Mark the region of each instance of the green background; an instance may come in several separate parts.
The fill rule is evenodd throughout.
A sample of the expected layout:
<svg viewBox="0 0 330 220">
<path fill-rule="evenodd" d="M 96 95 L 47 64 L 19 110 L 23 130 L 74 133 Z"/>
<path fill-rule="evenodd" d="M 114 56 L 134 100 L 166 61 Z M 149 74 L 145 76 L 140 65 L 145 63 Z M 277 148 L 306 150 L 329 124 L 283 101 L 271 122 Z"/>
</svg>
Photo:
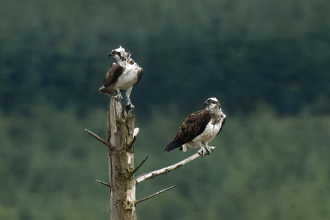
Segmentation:
<svg viewBox="0 0 330 220">
<path fill-rule="evenodd" d="M 181 123 L 187 115 L 202 108 L 202 104 L 208 97 L 217 97 L 228 120 L 222 131 L 210 145 L 218 147 L 212 154 L 170 173 L 142 183 L 137 186 L 137 200 L 175 184 L 175 189 L 137 205 L 138 219 L 202 219 L 273 220 L 286 219 L 309 220 L 330 218 L 330 141 L 330 30 L 329 1 L 285 0 L 252 1 L 236 0 L 167 0 L 141 0 L 137 1 L 83 0 L 32 0 L 28 1 L 4 0 L 0 2 L 0 220 L 66 220 L 109 219 L 109 190 L 94 180 L 108 180 L 107 149 L 84 132 L 85 127 L 106 138 L 106 109 L 110 97 L 97 91 L 113 58 L 108 59 L 107 54 L 120 45 L 132 53 L 132 57 L 144 70 L 143 79 L 133 90 L 131 98 L 135 107 L 136 125 L 140 130 L 135 146 L 136 165 L 148 154 L 149 158 L 138 174 L 161 168 L 190 156 L 196 150 L 163 152 L 165 144 L 174 137 Z"/>
</svg>

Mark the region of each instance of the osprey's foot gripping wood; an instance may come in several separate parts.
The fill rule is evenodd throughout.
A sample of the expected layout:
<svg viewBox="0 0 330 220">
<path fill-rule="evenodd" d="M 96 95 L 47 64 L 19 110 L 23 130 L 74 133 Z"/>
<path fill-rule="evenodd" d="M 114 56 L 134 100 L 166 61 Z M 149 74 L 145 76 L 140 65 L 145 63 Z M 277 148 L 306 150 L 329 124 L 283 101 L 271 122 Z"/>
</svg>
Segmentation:
<svg viewBox="0 0 330 220">
<path fill-rule="evenodd" d="M 116 101 L 122 101 L 123 99 L 122 95 L 121 94 L 121 93 L 116 94 L 118 95 L 112 96 L 114 97 Z"/>
<path fill-rule="evenodd" d="M 202 158 L 207 155 L 210 155 L 211 151 L 207 146 L 203 147 L 202 145 L 201 148 L 198 152 L 201 156 Z"/>
<path fill-rule="evenodd" d="M 128 102 L 126 106 L 128 109 L 134 109 L 136 107 L 130 102 Z"/>
</svg>

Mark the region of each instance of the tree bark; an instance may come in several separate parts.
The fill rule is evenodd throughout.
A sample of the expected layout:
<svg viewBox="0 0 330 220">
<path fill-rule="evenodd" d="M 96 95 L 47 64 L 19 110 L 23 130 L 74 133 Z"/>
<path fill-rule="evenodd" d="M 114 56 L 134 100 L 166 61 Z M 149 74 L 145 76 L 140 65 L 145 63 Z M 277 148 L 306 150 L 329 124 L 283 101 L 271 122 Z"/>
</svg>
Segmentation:
<svg viewBox="0 0 330 220">
<path fill-rule="evenodd" d="M 110 211 L 111 209 L 110 218 L 112 220 L 136 220 L 135 201 L 135 180 L 133 172 L 134 168 L 134 150 L 133 143 L 134 139 L 133 134 L 134 130 L 135 116 L 131 114 L 131 112 L 124 109 L 120 101 L 116 101 L 112 96 L 110 104 L 110 137 L 108 154 L 109 164 L 109 174 L 110 196 Z"/>
</svg>

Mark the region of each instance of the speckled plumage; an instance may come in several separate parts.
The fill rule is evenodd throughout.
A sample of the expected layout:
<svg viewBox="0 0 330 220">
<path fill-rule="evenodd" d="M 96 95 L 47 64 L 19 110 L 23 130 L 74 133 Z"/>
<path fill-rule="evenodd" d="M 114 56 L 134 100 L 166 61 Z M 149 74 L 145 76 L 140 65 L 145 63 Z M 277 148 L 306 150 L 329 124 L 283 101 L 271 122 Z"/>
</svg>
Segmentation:
<svg viewBox="0 0 330 220">
<path fill-rule="evenodd" d="M 112 64 L 107 72 L 106 76 L 103 80 L 104 84 L 103 86 L 99 88 L 99 92 L 111 95 L 117 94 L 115 97 L 119 99 L 122 99 L 120 92 L 126 90 L 126 98 L 129 107 L 134 108 L 134 107 L 130 101 L 130 95 L 133 87 L 141 80 L 143 74 L 143 70 L 131 57 L 131 52 L 125 52 L 125 49 L 120 46 L 120 47 L 112 51 L 109 55 L 114 57 L 118 62 Z"/>
<path fill-rule="evenodd" d="M 204 109 L 193 113 L 188 116 L 182 124 L 179 130 L 174 139 L 170 140 L 165 147 L 165 151 L 170 151 L 176 148 L 181 148 L 179 149 L 185 152 L 188 148 L 196 148 L 200 147 L 201 149 L 199 152 L 204 156 L 210 153 L 208 142 L 212 141 L 220 132 L 226 120 L 226 115 L 222 111 L 221 106 L 219 102 L 216 98 L 209 98 L 204 103 L 207 107 Z"/>
</svg>

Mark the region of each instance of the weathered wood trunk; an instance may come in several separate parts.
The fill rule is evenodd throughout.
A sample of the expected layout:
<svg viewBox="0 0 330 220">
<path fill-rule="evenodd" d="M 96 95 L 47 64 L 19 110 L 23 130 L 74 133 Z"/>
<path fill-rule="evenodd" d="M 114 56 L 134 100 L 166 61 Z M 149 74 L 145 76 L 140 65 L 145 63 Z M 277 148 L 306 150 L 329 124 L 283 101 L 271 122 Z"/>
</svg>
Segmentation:
<svg viewBox="0 0 330 220">
<path fill-rule="evenodd" d="M 134 130 L 135 116 L 128 111 L 124 109 L 120 101 L 116 101 L 112 96 L 110 104 L 110 125 L 108 129 L 110 129 L 109 135 L 110 136 L 108 156 L 109 160 L 109 174 L 110 196 L 110 211 L 111 209 L 110 218 L 112 220 L 136 220 L 135 201 L 136 201 L 135 194 L 135 180 L 133 172 L 134 168 L 134 149 L 133 144 L 134 140 L 133 135 Z"/>
<path fill-rule="evenodd" d="M 134 142 L 139 129 L 134 127 L 135 121 L 135 117 L 130 111 L 123 108 L 121 101 L 116 101 L 112 96 L 110 103 L 110 109 L 108 113 L 108 137 L 107 141 L 87 129 L 85 131 L 102 143 L 108 147 L 109 171 L 109 184 L 98 180 L 97 181 L 110 188 L 110 220 L 136 220 L 136 205 L 151 198 L 174 188 L 176 186 L 169 187 L 142 199 L 136 201 L 135 194 L 136 188 L 136 184 L 140 183 L 146 180 L 151 179 L 159 175 L 165 174 L 185 165 L 201 156 L 199 152 L 173 165 L 141 175 L 136 178 L 135 179 L 134 174 L 143 164 L 147 160 L 148 156 L 134 169 Z M 213 151 L 215 147 L 209 147 Z"/>
</svg>

